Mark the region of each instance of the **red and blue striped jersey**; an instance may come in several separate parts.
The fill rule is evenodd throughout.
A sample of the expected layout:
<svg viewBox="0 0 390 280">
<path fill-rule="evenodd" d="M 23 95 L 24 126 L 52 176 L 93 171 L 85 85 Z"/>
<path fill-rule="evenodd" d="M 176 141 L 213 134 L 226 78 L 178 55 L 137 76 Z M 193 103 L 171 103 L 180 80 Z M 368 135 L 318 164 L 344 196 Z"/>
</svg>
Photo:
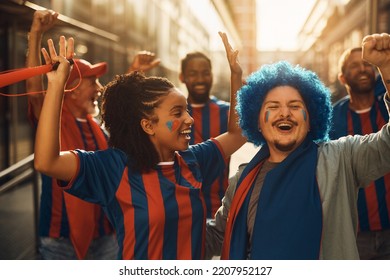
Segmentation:
<svg viewBox="0 0 390 280">
<path fill-rule="evenodd" d="M 191 138 L 190 144 L 197 144 L 219 135 L 227 131 L 229 108 L 230 107 L 229 103 L 218 99 L 216 97 L 212 96 L 208 102 L 200 107 L 196 106 L 188 105 L 189 114 L 194 118 L 194 123 L 192 127 Z M 215 213 L 221 205 L 221 201 L 224 195 L 228 185 L 229 167 L 229 163 L 230 159 L 228 159 L 228 163 L 224 172 L 224 173 L 213 182 L 209 193 L 205 193 L 205 199 L 207 211 L 207 218 L 214 218 Z"/>
<path fill-rule="evenodd" d="M 204 253 L 206 211 L 203 193 L 211 184 L 225 169 L 224 155 L 217 141 L 209 140 L 200 144 L 191 146 L 188 150 L 176 153 L 174 163 L 170 165 L 160 165 L 148 172 L 142 173 L 136 172 L 128 168 L 128 157 L 123 151 L 116 149 L 94 152 L 76 151 L 79 161 L 78 176 L 67 186 L 67 191 L 71 194 L 93 203 L 98 203 L 103 207 L 115 229 L 119 247 L 119 259 L 203 259 Z"/>
<path fill-rule="evenodd" d="M 40 236 L 56 238 L 64 237 L 71 239 L 79 258 L 84 258 L 86 252 L 92 239 L 113 233 L 113 229 L 100 206 L 92 204 L 65 193 L 58 184 L 57 180 L 42 174 L 42 186 L 40 206 L 39 233 Z M 107 136 L 94 119 L 89 115 L 87 119 L 79 120 L 75 118 L 64 105 L 61 118 L 61 150 L 68 150 L 81 149 L 93 151 L 107 148 Z M 36 121 L 30 113 L 30 118 L 36 125 Z"/>
<path fill-rule="evenodd" d="M 376 97 L 375 102 L 369 111 L 358 113 L 349 108 L 349 97 L 346 97 L 336 103 L 334 109 L 333 129 L 331 132 L 331 138 L 336 139 L 342 136 L 358 134 L 363 135 L 378 131 L 388 122 L 389 118 L 383 99 L 383 95 Z M 358 205 L 359 231 L 373 231 L 386 229 L 390 229 L 390 173 L 372 182 L 367 188 L 359 189 L 358 200 Z"/>
</svg>

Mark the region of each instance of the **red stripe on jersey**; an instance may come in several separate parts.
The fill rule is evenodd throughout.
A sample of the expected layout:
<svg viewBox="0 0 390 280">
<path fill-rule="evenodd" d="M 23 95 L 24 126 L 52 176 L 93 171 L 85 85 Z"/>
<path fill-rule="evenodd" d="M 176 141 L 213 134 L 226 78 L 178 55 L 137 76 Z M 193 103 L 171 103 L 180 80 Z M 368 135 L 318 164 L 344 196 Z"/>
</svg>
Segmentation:
<svg viewBox="0 0 390 280">
<path fill-rule="evenodd" d="M 202 108 L 199 108 L 195 107 L 197 108 L 192 108 L 192 116 L 195 121 L 194 122 L 194 143 L 199 143 L 203 141 L 202 132 Z"/>
<path fill-rule="evenodd" d="M 160 183 L 157 171 L 154 170 L 150 172 L 142 175 L 142 178 L 148 202 L 149 231 L 148 252 L 148 259 L 155 260 L 162 259 L 163 245 L 164 237 L 159 233 L 164 232 L 165 218 L 164 211 L 161 209 L 165 209 L 162 195 L 160 189 Z"/>
<path fill-rule="evenodd" d="M 377 194 L 374 182 L 371 182 L 369 186 L 368 187 L 364 189 L 364 192 L 366 197 L 368 216 L 369 220 L 368 218 L 369 225 L 371 230 L 378 226 L 381 227 L 380 225 L 380 221 L 379 212 L 376 210 L 378 209 Z"/>
<path fill-rule="evenodd" d="M 176 153 L 176 157 L 178 161 L 178 163 L 181 168 L 180 167 L 181 176 L 186 180 L 191 183 L 191 185 L 195 188 L 201 188 L 202 186 L 201 182 L 198 181 L 193 175 L 193 174 L 187 164 L 182 157 L 177 154 Z"/>
<path fill-rule="evenodd" d="M 355 134 L 353 126 L 353 121 L 352 121 L 353 119 L 351 115 L 351 111 L 348 111 L 347 124 L 347 128 L 348 126 L 347 131 L 348 135 L 353 135 Z"/>
<path fill-rule="evenodd" d="M 220 107 L 216 104 L 211 102 L 209 107 L 210 109 L 210 138 L 213 137 L 215 137 L 221 134 L 220 127 L 221 118 L 220 117 Z"/>
<path fill-rule="evenodd" d="M 123 242 L 122 259 L 134 259 L 135 237 L 135 230 L 125 230 L 128 229 L 134 229 L 134 208 L 131 202 L 132 198 L 129 185 L 128 174 L 128 168 L 126 167 L 123 172 L 122 178 L 119 186 L 116 193 L 116 198 L 122 210 L 123 216 L 124 231 Z"/>
<path fill-rule="evenodd" d="M 56 238 L 60 237 L 61 233 L 62 212 L 64 209 L 63 190 L 56 184 L 56 180 L 52 179 L 52 202 L 50 227 L 49 236 L 52 237 Z"/>
<path fill-rule="evenodd" d="M 177 254 L 177 258 L 181 260 L 188 260 L 192 259 L 192 238 L 191 234 L 192 222 L 192 210 L 190 197 L 189 195 L 190 189 L 179 185 L 176 185 L 175 193 L 178 209 L 180 219 L 178 221 L 178 231 Z"/>
</svg>

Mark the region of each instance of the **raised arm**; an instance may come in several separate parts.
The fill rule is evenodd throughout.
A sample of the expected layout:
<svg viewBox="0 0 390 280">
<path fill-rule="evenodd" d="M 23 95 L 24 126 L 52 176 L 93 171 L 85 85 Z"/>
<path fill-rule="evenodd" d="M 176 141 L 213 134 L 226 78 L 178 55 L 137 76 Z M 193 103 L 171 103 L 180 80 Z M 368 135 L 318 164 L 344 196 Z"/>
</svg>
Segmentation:
<svg viewBox="0 0 390 280">
<path fill-rule="evenodd" d="M 380 74 L 387 91 L 387 98 L 390 99 L 390 92 L 389 94 L 390 86 L 390 35 L 386 33 L 380 34 L 374 34 L 364 37 L 362 44 L 363 50 L 363 59 L 368 62 L 374 65 L 378 68 Z"/>
<path fill-rule="evenodd" d="M 234 50 L 231 46 L 225 33 L 219 32 L 221 38 L 224 45 L 231 72 L 231 79 L 230 108 L 228 124 L 228 131 L 220 136 L 216 137 L 223 149 L 226 156 L 230 156 L 242 146 L 246 142 L 246 138 L 242 134 L 241 129 L 238 124 L 238 117 L 237 113 L 235 109 L 236 105 L 236 95 L 237 91 L 241 88 L 242 84 L 242 69 L 238 61 L 238 50 Z"/>
<path fill-rule="evenodd" d="M 28 49 L 26 61 L 26 67 L 33 67 L 41 65 L 41 58 L 40 54 L 41 44 L 42 38 L 44 33 L 51 28 L 55 23 L 59 13 L 54 12 L 50 10 L 39 10 L 34 13 L 32 24 L 28 36 Z M 43 103 L 44 95 L 45 94 L 42 93 L 38 94 L 32 94 L 28 95 L 28 100 L 30 104 L 34 117 L 38 120 Z M 27 92 L 38 92 L 44 90 L 43 83 L 43 78 L 40 74 L 31 78 L 27 79 L 26 84 Z"/>
<path fill-rule="evenodd" d="M 45 98 L 43 104 L 36 134 L 34 166 L 37 170 L 51 177 L 66 181 L 70 181 L 75 175 L 77 171 L 77 157 L 70 152 L 60 152 L 60 120 L 64 91 L 65 85 L 69 75 L 70 69 L 70 64 L 68 60 L 73 58 L 74 48 L 74 42 L 72 38 L 68 39 L 67 44 L 64 36 L 60 36 L 59 55 L 57 55 L 52 39 L 48 40 L 49 54 L 44 48 L 42 51 L 46 64 L 51 64 L 59 62 L 57 70 L 47 73 L 48 82 L 48 86 Z"/>
</svg>

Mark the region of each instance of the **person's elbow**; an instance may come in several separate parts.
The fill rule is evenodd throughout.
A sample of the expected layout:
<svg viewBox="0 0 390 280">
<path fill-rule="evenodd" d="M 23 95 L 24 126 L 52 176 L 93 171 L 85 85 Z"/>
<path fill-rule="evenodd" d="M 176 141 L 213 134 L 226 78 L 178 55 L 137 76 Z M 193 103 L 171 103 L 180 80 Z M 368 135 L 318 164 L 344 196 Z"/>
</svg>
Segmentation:
<svg viewBox="0 0 390 280">
<path fill-rule="evenodd" d="M 50 172 L 50 166 L 46 161 L 42 159 L 38 156 L 35 155 L 34 158 L 34 166 L 35 170 L 41 173 L 46 174 L 49 172 Z"/>
</svg>

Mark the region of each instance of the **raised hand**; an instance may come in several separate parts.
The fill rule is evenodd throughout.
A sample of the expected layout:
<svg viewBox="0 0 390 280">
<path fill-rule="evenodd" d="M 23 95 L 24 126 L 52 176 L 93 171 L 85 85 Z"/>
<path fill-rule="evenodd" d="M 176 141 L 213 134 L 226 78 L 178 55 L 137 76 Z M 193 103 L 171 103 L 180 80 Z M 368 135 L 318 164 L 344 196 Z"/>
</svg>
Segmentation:
<svg viewBox="0 0 390 280">
<path fill-rule="evenodd" d="M 34 14 L 33 19 L 32 26 L 31 24 L 30 32 L 38 32 L 43 33 L 50 29 L 56 22 L 57 18 L 59 14 L 58 13 L 51 10 L 36 10 Z"/>
<path fill-rule="evenodd" d="M 363 59 L 379 68 L 386 67 L 390 67 L 390 35 L 386 33 L 380 34 L 374 34 L 364 37 L 362 44 L 363 50 Z"/>
<path fill-rule="evenodd" d="M 219 32 L 219 34 L 221 38 L 224 45 L 227 57 L 232 74 L 234 73 L 242 75 L 242 70 L 241 66 L 238 61 L 238 50 L 234 50 L 230 44 L 227 37 L 226 33 L 222 32 Z"/>
<path fill-rule="evenodd" d="M 128 73 L 132 71 L 141 71 L 145 72 L 159 65 L 161 60 L 156 58 L 154 53 L 147 51 L 141 51 L 136 54 L 131 65 L 128 70 Z"/>
<path fill-rule="evenodd" d="M 362 43 L 363 53 L 362 58 L 366 61 L 376 66 L 377 66 L 383 82 L 387 90 L 387 98 L 390 98 L 390 35 L 386 33 L 376 34 L 365 36 Z"/>
<path fill-rule="evenodd" d="M 54 64 L 57 62 L 59 62 L 58 68 L 54 71 L 52 71 L 47 74 L 49 82 L 57 82 L 62 83 L 64 86 L 69 76 L 71 63 L 70 62 L 74 55 L 74 42 L 73 38 L 69 38 L 66 43 L 65 36 L 60 36 L 59 47 L 59 54 L 58 56 L 52 39 L 48 39 L 48 44 L 49 52 L 43 47 L 42 52 L 46 64 Z"/>
</svg>

